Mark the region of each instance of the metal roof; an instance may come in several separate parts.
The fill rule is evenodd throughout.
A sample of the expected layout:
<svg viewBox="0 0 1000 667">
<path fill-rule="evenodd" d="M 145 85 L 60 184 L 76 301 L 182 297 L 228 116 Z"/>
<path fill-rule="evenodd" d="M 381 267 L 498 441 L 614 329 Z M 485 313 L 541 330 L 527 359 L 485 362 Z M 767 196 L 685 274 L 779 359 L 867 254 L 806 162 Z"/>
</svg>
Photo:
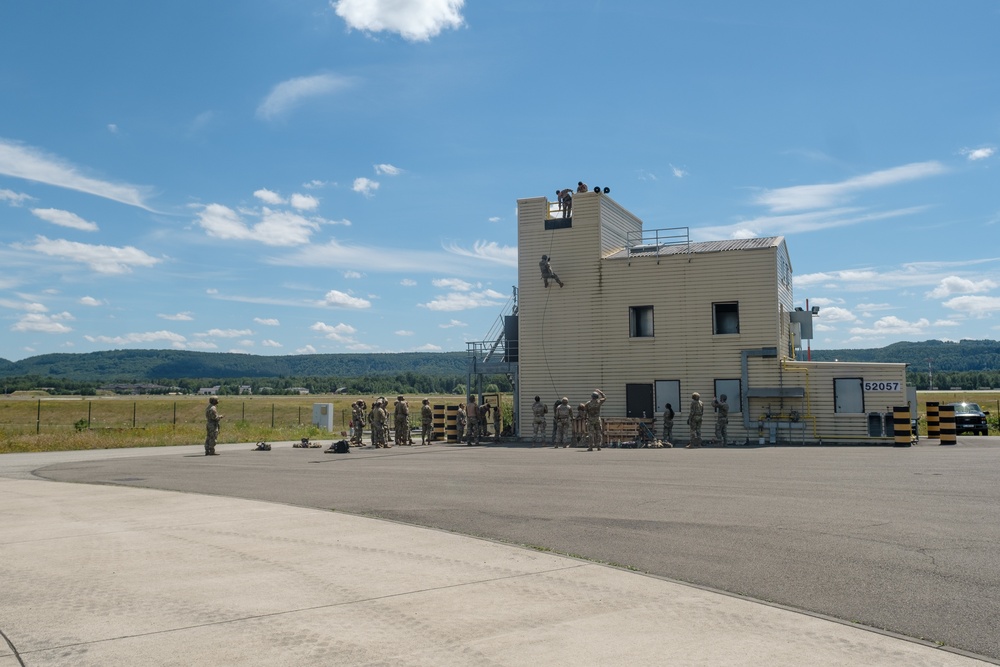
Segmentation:
<svg viewBox="0 0 1000 667">
<path fill-rule="evenodd" d="M 733 239 L 714 241 L 698 242 L 687 244 L 674 244 L 657 246 L 653 245 L 644 245 L 629 249 L 624 249 L 607 256 L 607 259 L 614 259 L 647 256 L 664 256 L 675 255 L 764 249 L 779 246 L 785 241 L 781 235 L 776 237 L 758 237 L 746 239 Z"/>
</svg>

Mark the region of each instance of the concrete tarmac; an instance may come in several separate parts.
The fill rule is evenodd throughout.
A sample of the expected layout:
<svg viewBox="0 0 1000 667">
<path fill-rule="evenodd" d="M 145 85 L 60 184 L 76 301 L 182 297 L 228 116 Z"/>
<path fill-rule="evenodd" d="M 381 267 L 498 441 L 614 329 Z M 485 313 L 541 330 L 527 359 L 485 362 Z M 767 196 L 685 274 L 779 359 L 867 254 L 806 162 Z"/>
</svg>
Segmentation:
<svg viewBox="0 0 1000 667">
<path fill-rule="evenodd" d="M 280 476 L 282 466 L 298 472 L 304 463 L 327 471 L 325 483 L 335 485 L 351 477 L 368 483 L 373 507 L 387 479 L 342 466 L 348 460 L 314 450 L 294 451 L 287 442 L 269 453 L 250 452 L 251 445 L 220 445 L 221 457 L 198 457 L 200 447 L 0 455 L 0 659 L 0 667 L 19 665 L 498 665 L 984 665 L 972 656 L 924 642 L 581 559 L 454 533 L 324 509 L 217 495 L 144 488 L 180 470 L 202 482 L 204 492 L 228 494 L 236 477 L 262 485 L 261 469 L 294 486 L 296 477 Z M 491 452 L 475 448 L 452 451 L 436 446 L 392 451 L 389 469 L 411 455 L 477 456 L 464 465 L 492 466 L 493 457 L 536 454 L 512 449 Z M 103 483 L 86 485 L 41 481 L 32 472 L 46 466 L 43 474 L 85 478 Z M 607 463 L 638 452 L 612 451 Z M 315 482 L 301 474 L 299 487 L 311 487 Z"/>
</svg>

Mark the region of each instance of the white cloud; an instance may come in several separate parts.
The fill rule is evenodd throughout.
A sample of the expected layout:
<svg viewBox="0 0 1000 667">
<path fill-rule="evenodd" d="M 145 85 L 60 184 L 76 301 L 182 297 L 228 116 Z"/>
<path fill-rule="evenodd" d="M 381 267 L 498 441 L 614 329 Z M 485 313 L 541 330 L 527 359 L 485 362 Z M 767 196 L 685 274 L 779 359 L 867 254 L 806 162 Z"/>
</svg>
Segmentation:
<svg viewBox="0 0 1000 667">
<path fill-rule="evenodd" d="M 251 340 L 241 340 L 243 341 L 239 341 L 238 345 L 245 348 L 253 347 L 255 346 L 255 342 Z"/>
<path fill-rule="evenodd" d="M 455 278 L 449 279 L 436 279 L 432 280 L 432 283 L 435 287 L 452 289 L 456 291 L 468 291 L 478 286 L 463 280 Z"/>
<path fill-rule="evenodd" d="M 162 330 L 153 332 L 131 333 L 112 337 L 103 335 L 95 336 L 86 335 L 85 339 L 91 342 L 119 345 L 143 343 L 152 343 L 167 342 L 177 344 L 182 344 L 186 342 L 185 336 L 169 331 Z"/>
<path fill-rule="evenodd" d="M 299 348 L 295 350 L 296 354 L 316 354 L 317 350 L 314 346 L 308 344 L 303 347 Z"/>
<path fill-rule="evenodd" d="M 818 231 L 912 215 L 927 210 L 925 206 L 912 207 L 880 212 L 867 212 L 863 209 L 846 207 L 805 213 L 774 216 L 762 216 L 728 225 L 700 227 L 691 231 L 696 240 L 711 240 L 752 238 Z"/>
<path fill-rule="evenodd" d="M 324 295 L 323 305 L 343 307 L 357 309 L 365 309 L 371 307 L 371 302 L 367 300 L 351 296 L 343 292 L 336 290 L 331 290 Z"/>
<path fill-rule="evenodd" d="M 43 304 L 35 302 L 26 301 L 16 301 L 8 299 L 4 299 L 0 298 L 0 307 L 2 307 L 17 310 L 23 310 L 29 312 L 43 313 L 48 311 L 48 308 Z M 17 296 L 27 299 L 27 297 L 22 295 Z"/>
<path fill-rule="evenodd" d="M 502 221 L 502 218 L 498 216 L 493 216 L 488 218 L 488 221 L 492 223 L 496 223 Z"/>
<path fill-rule="evenodd" d="M 688 172 L 685 170 L 670 164 L 670 167 L 674 176 L 679 179 L 681 179 L 687 176 Z"/>
<path fill-rule="evenodd" d="M 926 294 L 927 297 L 934 299 L 943 298 L 958 294 L 971 294 L 988 291 L 997 287 L 997 283 L 991 280 L 986 279 L 979 281 L 975 281 L 953 275 L 942 279 L 937 287 Z"/>
<path fill-rule="evenodd" d="M 517 267 L 517 246 L 501 246 L 495 242 L 476 241 L 471 251 L 453 243 L 445 247 L 445 251 L 465 257 L 488 261 L 511 267 Z"/>
<path fill-rule="evenodd" d="M 953 320 L 936 320 L 933 325 L 937 327 L 950 327 L 961 326 L 961 323 Z"/>
<path fill-rule="evenodd" d="M 445 328 L 464 327 L 468 326 L 467 323 L 455 319 L 451 319 L 448 323 L 438 325 L 441 328 Z"/>
<path fill-rule="evenodd" d="M 311 330 L 321 333 L 328 339 L 343 343 L 355 343 L 353 336 L 357 330 L 352 326 L 342 323 L 334 326 L 328 325 L 322 322 L 317 322 L 310 326 Z"/>
<path fill-rule="evenodd" d="M 31 213 L 37 217 L 50 223 L 69 228 L 85 231 L 99 231 L 98 224 L 85 220 L 76 214 L 66 211 L 52 208 L 44 209 L 35 208 L 31 209 Z"/>
<path fill-rule="evenodd" d="M 184 312 L 173 314 L 157 314 L 157 317 L 163 319 L 170 321 L 191 321 L 194 319 L 192 314 L 189 310 Z"/>
<path fill-rule="evenodd" d="M 403 170 L 390 164 L 374 164 L 374 170 L 377 175 L 384 175 L 395 176 L 401 174 Z"/>
<path fill-rule="evenodd" d="M 361 279 L 363 276 L 363 274 L 357 271 L 350 270 L 344 272 L 343 275 L 345 279 Z"/>
<path fill-rule="evenodd" d="M 145 201 L 148 189 L 144 187 L 106 181 L 82 175 L 79 168 L 60 158 L 48 154 L 38 149 L 8 140 L 0 139 L 0 174 L 60 187 L 89 194 L 145 209 L 150 210 Z"/>
<path fill-rule="evenodd" d="M 221 329 L 215 328 L 208 331 L 194 334 L 197 337 L 234 338 L 236 338 L 253 335 L 253 331 L 249 329 Z"/>
<path fill-rule="evenodd" d="M 218 349 L 218 345 L 213 342 L 202 340 L 197 340 L 184 343 L 184 347 L 188 349 L 207 350 Z"/>
<path fill-rule="evenodd" d="M 461 13 L 465 0 L 331 0 L 331 5 L 338 16 L 345 20 L 348 27 L 368 33 L 388 32 L 395 33 L 410 41 L 426 41 L 448 28 L 457 29 L 465 23 Z"/>
<path fill-rule="evenodd" d="M 393 333 L 398 336 L 413 336 L 415 332 L 410 330 L 398 330 Z"/>
<path fill-rule="evenodd" d="M 263 347 L 278 348 L 284 347 L 280 342 L 269 339 L 265 339 L 260 342 Z"/>
<path fill-rule="evenodd" d="M 874 311 L 887 310 L 893 307 L 890 303 L 860 303 L 855 307 L 858 309 L 868 311 Z"/>
<path fill-rule="evenodd" d="M 292 207 L 298 210 L 308 211 L 315 210 L 319 204 L 319 200 L 313 196 L 297 193 L 293 193 L 290 199 L 290 203 Z"/>
<path fill-rule="evenodd" d="M 117 134 L 119 132 L 119 128 L 117 124 L 111 123 L 110 123 L 106 126 L 108 130 L 108 131 L 113 134 Z"/>
<path fill-rule="evenodd" d="M 34 332 L 62 334 L 71 332 L 73 329 L 62 322 L 74 320 L 73 316 L 67 312 L 49 315 L 41 313 L 29 313 L 24 315 L 14 324 L 10 327 L 12 331 L 25 332 Z"/>
<path fill-rule="evenodd" d="M 964 313 L 971 317 L 984 317 L 992 314 L 1000 310 L 1000 297 L 974 296 L 960 296 L 945 301 L 942 305 L 950 309 Z"/>
<path fill-rule="evenodd" d="M 14 206 L 21 206 L 24 202 L 35 199 L 27 194 L 17 193 L 8 189 L 0 189 L 0 201 L 5 201 Z"/>
<path fill-rule="evenodd" d="M 113 275 L 131 272 L 134 267 L 152 267 L 161 261 L 132 246 L 117 247 L 102 245 L 92 245 L 59 239 L 51 240 L 43 236 L 38 236 L 33 245 L 13 244 L 15 248 L 27 250 L 66 260 L 84 263 L 97 273 Z"/>
<path fill-rule="evenodd" d="M 407 278 L 405 278 L 400 281 L 400 285 L 407 287 L 412 287 L 417 285 L 418 283 L 414 280 Z"/>
<path fill-rule="evenodd" d="M 302 187 L 308 189 L 319 189 L 327 187 L 336 185 L 336 182 L 326 182 L 318 179 L 315 179 L 303 184 Z"/>
<path fill-rule="evenodd" d="M 263 188 L 253 192 L 254 197 L 270 205 L 280 205 L 286 203 L 279 193 Z"/>
<path fill-rule="evenodd" d="M 995 153 L 996 149 L 993 147 L 982 147 L 975 149 L 970 149 L 966 148 L 961 150 L 961 154 L 965 155 L 969 161 L 976 161 L 989 158 Z"/>
<path fill-rule="evenodd" d="M 913 335 L 919 335 L 923 333 L 930 324 L 929 320 L 922 318 L 915 322 L 909 322 L 901 319 L 895 316 L 886 316 L 874 322 L 873 326 L 869 328 L 857 327 L 849 330 L 852 335 L 860 336 Z"/>
<path fill-rule="evenodd" d="M 774 212 L 783 212 L 823 208 L 838 205 L 853 198 L 857 193 L 942 174 L 947 171 L 945 166 L 936 161 L 918 162 L 866 174 L 835 183 L 804 185 L 766 190 L 755 197 L 755 202 L 767 207 Z"/>
<path fill-rule="evenodd" d="M 857 318 L 850 310 L 835 306 L 827 307 L 821 309 L 820 315 L 825 321 L 832 322 L 852 322 L 857 320 Z"/>
<path fill-rule="evenodd" d="M 203 207 L 196 215 L 196 223 L 203 228 L 209 236 L 222 239 L 255 241 L 267 245 L 284 247 L 308 244 L 313 234 L 324 224 L 350 224 L 349 221 L 332 221 L 317 217 L 307 218 L 289 211 L 277 211 L 264 207 L 259 211 L 243 211 L 247 214 L 257 216 L 258 221 L 250 225 L 244 221 L 240 214 L 225 205 L 213 203 Z"/>
<path fill-rule="evenodd" d="M 443 349 L 439 346 L 431 343 L 427 343 L 414 349 L 414 351 L 426 351 L 431 352 L 440 351 Z"/>
<path fill-rule="evenodd" d="M 267 120 L 271 120 L 284 115 L 310 99 L 325 96 L 346 89 L 353 84 L 352 78 L 329 74 L 321 74 L 312 76 L 294 78 L 277 84 L 260 105 L 257 110 L 257 117 Z"/>
<path fill-rule="evenodd" d="M 274 318 L 262 318 L 256 317 L 252 320 L 259 324 L 266 326 L 280 326 L 279 320 Z"/>
<path fill-rule="evenodd" d="M 90 296 L 83 296 L 77 301 L 82 305 L 89 306 L 93 307 L 103 305 L 103 302 L 97 299 Z"/>
<path fill-rule="evenodd" d="M 487 306 L 494 307 L 503 305 L 505 296 L 490 289 L 482 291 L 469 291 L 453 292 L 435 297 L 432 301 L 419 305 L 432 311 L 458 311 Z"/>
<path fill-rule="evenodd" d="M 380 184 L 376 181 L 363 177 L 359 177 L 354 180 L 352 188 L 353 191 L 361 194 L 366 197 L 372 197 L 375 191 L 379 188 Z"/>
</svg>

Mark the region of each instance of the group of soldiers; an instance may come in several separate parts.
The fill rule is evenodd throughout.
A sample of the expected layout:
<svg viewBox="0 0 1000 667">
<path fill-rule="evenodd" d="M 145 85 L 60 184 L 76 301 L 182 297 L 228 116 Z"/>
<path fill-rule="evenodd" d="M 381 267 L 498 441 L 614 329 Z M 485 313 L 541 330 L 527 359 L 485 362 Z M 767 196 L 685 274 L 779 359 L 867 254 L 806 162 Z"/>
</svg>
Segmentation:
<svg viewBox="0 0 1000 667">
<path fill-rule="evenodd" d="M 687 422 L 691 434 L 690 441 L 684 448 L 697 448 L 702 446 L 702 435 L 701 431 L 705 407 L 698 392 L 692 393 Z M 726 394 L 722 394 L 718 397 L 713 399 L 711 404 L 716 413 L 715 430 L 715 441 L 726 447 L 728 440 L 728 423 L 729 407 Z M 672 434 L 674 411 L 668 402 L 664 413 L 663 438 L 665 442 L 670 442 Z"/>
<path fill-rule="evenodd" d="M 364 445 L 363 432 L 366 425 L 370 426 L 371 436 L 371 446 L 377 448 L 389 448 L 393 446 L 411 446 L 415 444 L 411 434 L 410 412 L 408 403 L 403 395 L 398 395 L 392 410 L 393 419 L 392 440 L 393 444 L 389 444 L 390 438 L 390 429 L 388 400 L 384 397 L 377 398 L 369 411 L 364 400 L 360 399 L 353 403 L 351 423 L 352 431 L 350 442 L 358 447 Z M 422 400 L 420 412 L 421 434 L 421 445 L 431 444 L 433 413 L 427 398 Z"/>
<path fill-rule="evenodd" d="M 502 415 L 499 406 L 491 405 L 488 401 L 478 406 L 476 397 L 472 396 L 468 404 L 459 404 L 456 417 L 457 437 L 457 443 L 466 442 L 467 446 L 478 445 L 484 439 L 488 438 L 488 425 L 492 421 L 494 429 L 494 440 L 499 443 L 502 431 Z"/>
<path fill-rule="evenodd" d="M 606 397 L 602 390 L 596 389 L 592 392 L 590 401 L 577 405 L 576 419 L 585 420 L 588 440 L 588 451 L 601 450 L 603 443 L 603 431 L 601 419 L 601 409 Z M 567 448 L 573 441 L 572 422 L 574 418 L 573 409 L 570 405 L 568 397 L 563 397 L 555 402 L 553 411 L 555 420 L 552 438 L 553 448 Z M 547 430 L 548 405 L 542 402 L 540 396 L 536 396 L 532 408 L 533 428 L 532 447 L 539 443 L 543 444 Z"/>
</svg>

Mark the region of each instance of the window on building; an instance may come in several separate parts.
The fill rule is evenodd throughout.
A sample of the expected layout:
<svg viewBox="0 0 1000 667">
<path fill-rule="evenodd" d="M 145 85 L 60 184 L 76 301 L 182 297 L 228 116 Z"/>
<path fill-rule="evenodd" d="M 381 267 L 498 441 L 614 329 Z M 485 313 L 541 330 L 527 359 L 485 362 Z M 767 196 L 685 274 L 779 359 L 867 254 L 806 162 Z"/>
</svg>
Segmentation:
<svg viewBox="0 0 1000 667">
<path fill-rule="evenodd" d="M 653 322 L 653 306 L 635 306 L 629 308 L 630 328 L 630 337 L 651 337 L 654 335 Z"/>
<path fill-rule="evenodd" d="M 835 413 L 864 413 L 864 405 L 863 382 L 862 378 L 834 378 L 834 389 Z"/>
<path fill-rule="evenodd" d="M 718 379 L 714 381 L 714 397 L 719 398 L 723 395 L 727 397 L 726 402 L 730 409 L 730 412 L 736 413 L 742 411 L 741 379 Z"/>
<path fill-rule="evenodd" d="M 736 334 L 740 333 L 739 324 L 739 313 L 738 302 L 713 303 L 713 333 L 718 335 L 725 334 Z"/>
<path fill-rule="evenodd" d="M 684 407 L 681 402 L 680 391 L 680 380 L 655 380 L 656 413 L 663 413 L 668 402 L 676 413 L 680 413 Z"/>
</svg>

